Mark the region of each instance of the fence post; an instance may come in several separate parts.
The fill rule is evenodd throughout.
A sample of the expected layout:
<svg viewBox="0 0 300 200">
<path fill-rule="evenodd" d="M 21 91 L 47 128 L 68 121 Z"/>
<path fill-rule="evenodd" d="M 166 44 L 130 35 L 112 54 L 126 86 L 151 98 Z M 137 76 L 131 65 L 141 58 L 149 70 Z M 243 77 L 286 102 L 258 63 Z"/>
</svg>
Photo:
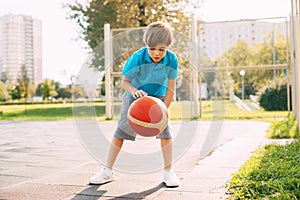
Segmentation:
<svg viewBox="0 0 300 200">
<path fill-rule="evenodd" d="M 296 33 L 296 47 L 295 51 L 296 59 L 296 89 L 295 87 L 296 93 L 296 107 L 297 113 L 298 127 L 300 124 L 300 110 L 299 101 L 300 87 L 299 89 L 300 83 L 300 55 L 299 57 L 300 51 L 300 38 L 299 40 L 300 34 L 300 26 L 299 16 L 298 14 L 295 27 Z"/>
<path fill-rule="evenodd" d="M 299 57 L 300 51 L 300 38 L 299 40 L 300 34 L 300 21 L 299 17 L 300 7 L 300 1 L 298 0 L 291 0 L 291 29 L 291 45 L 293 46 L 293 50 L 291 53 L 291 58 L 293 62 L 294 74 L 294 81 L 293 79 L 294 90 L 295 94 L 292 96 L 296 96 L 294 98 L 295 102 L 293 104 L 295 109 L 293 111 L 297 120 L 298 128 L 300 124 L 300 120 L 299 113 L 300 115 L 299 96 L 300 90 L 299 86 L 300 82 L 300 55 Z"/>
<path fill-rule="evenodd" d="M 112 97 L 111 78 L 111 74 L 112 54 L 111 56 L 112 50 L 111 33 L 110 28 L 110 24 L 105 24 L 104 27 L 104 44 L 105 64 L 105 87 L 106 101 L 106 105 L 105 109 L 106 113 L 106 119 L 112 119 Z"/>
<path fill-rule="evenodd" d="M 192 74 L 193 84 L 194 103 L 194 115 L 193 117 L 197 119 L 200 115 L 199 114 L 199 80 L 198 75 L 199 77 L 198 63 L 197 65 L 198 59 L 198 51 L 197 44 L 198 46 L 197 39 L 197 21 L 194 15 L 192 15 L 192 32 L 191 37 L 193 45 L 192 46 L 192 61 L 193 69 L 192 67 L 193 76 Z"/>
<path fill-rule="evenodd" d="M 289 37 L 288 36 L 289 25 L 288 24 L 288 19 L 286 18 L 286 48 L 286 63 L 288 64 L 286 68 L 285 67 L 286 72 L 285 70 L 286 75 L 285 73 L 287 84 L 287 100 L 288 112 L 290 115 L 291 108 L 290 110 L 291 106 L 291 94 L 290 89 L 291 81 L 290 83 L 291 79 L 291 72 L 290 74 L 291 63 L 289 57 L 288 40 Z"/>
</svg>

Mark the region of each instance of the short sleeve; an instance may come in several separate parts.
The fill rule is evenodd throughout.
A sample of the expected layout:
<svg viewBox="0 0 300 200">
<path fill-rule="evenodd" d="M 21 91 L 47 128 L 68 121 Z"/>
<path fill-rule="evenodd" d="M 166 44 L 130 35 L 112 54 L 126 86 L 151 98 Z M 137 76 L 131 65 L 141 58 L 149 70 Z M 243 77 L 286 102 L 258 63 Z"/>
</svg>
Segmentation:
<svg viewBox="0 0 300 200">
<path fill-rule="evenodd" d="M 173 56 L 172 61 L 170 64 L 170 71 L 168 75 L 168 78 L 174 80 L 172 79 L 176 79 L 178 75 L 178 60 L 176 56 L 174 55 L 173 54 L 174 58 Z"/>
<path fill-rule="evenodd" d="M 137 56 L 134 54 L 126 61 L 122 71 L 122 73 L 126 78 L 131 79 L 132 79 L 137 76 L 137 75 L 139 71 L 139 67 L 140 65 L 137 59 L 135 57 Z"/>
</svg>

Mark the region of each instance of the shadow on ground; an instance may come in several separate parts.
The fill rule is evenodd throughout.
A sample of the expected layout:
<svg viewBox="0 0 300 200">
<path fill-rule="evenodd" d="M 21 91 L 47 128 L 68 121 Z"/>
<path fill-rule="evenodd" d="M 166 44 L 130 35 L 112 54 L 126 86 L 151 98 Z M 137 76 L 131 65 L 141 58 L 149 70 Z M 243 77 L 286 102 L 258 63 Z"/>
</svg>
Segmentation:
<svg viewBox="0 0 300 200">
<path fill-rule="evenodd" d="M 99 190 L 99 187 L 102 185 L 93 185 L 91 186 L 90 186 L 73 197 L 72 200 L 97 200 L 104 196 L 107 191 L 108 190 Z M 134 192 L 130 193 L 120 196 L 112 197 L 110 198 L 110 196 L 106 196 L 104 197 L 111 199 L 109 200 L 119 200 L 139 199 L 143 199 L 152 194 L 165 187 L 165 183 L 161 183 L 155 187 L 152 188 L 141 192 Z"/>
</svg>

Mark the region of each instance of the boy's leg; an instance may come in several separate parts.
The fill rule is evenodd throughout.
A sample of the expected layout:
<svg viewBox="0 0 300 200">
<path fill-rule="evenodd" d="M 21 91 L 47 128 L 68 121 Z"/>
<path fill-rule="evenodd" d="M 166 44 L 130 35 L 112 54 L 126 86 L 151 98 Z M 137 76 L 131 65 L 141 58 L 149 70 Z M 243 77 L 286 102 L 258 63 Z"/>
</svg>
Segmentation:
<svg viewBox="0 0 300 200">
<path fill-rule="evenodd" d="M 172 167 L 172 139 L 170 138 L 161 138 L 161 147 L 163 155 L 164 161 L 164 169 L 171 169 Z"/>
<path fill-rule="evenodd" d="M 114 174 L 112 168 L 123 144 L 123 139 L 118 139 L 120 138 L 113 137 L 110 147 L 109 154 L 108 152 L 107 164 L 100 172 L 95 175 L 89 180 L 89 184 L 101 184 L 109 182 L 114 180 Z"/>
<path fill-rule="evenodd" d="M 161 138 L 161 145 L 164 161 L 164 175 L 163 173 L 164 179 L 164 183 L 165 183 L 167 187 L 178 187 L 179 185 L 179 180 L 177 177 L 177 176 L 172 168 L 172 139 L 170 138 Z"/>
<path fill-rule="evenodd" d="M 110 147 L 109 153 L 108 154 L 107 163 L 107 167 L 112 169 L 113 167 L 117 157 L 122 147 L 123 143 L 124 140 L 122 139 L 118 139 L 120 138 L 113 137 Z"/>
</svg>

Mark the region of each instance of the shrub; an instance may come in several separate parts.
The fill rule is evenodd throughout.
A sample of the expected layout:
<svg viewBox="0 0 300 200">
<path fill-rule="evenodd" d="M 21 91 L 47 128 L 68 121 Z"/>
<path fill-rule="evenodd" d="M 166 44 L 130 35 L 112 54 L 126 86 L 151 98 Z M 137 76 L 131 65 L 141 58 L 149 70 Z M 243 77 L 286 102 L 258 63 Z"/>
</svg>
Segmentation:
<svg viewBox="0 0 300 200">
<path fill-rule="evenodd" d="M 282 78 L 276 78 L 278 79 L 268 81 L 264 87 L 258 92 L 260 106 L 264 108 L 267 111 L 282 111 L 287 110 L 287 85 L 286 81 Z"/>
<path fill-rule="evenodd" d="M 267 131 L 267 137 L 271 139 L 275 139 L 292 138 L 298 138 L 300 137 L 296 119 L 295 118 L 293 114 L 291 114 L 286 118 L 280 121 L 278 121 L 272 122 L 270 126 Z"/>
</svg>

